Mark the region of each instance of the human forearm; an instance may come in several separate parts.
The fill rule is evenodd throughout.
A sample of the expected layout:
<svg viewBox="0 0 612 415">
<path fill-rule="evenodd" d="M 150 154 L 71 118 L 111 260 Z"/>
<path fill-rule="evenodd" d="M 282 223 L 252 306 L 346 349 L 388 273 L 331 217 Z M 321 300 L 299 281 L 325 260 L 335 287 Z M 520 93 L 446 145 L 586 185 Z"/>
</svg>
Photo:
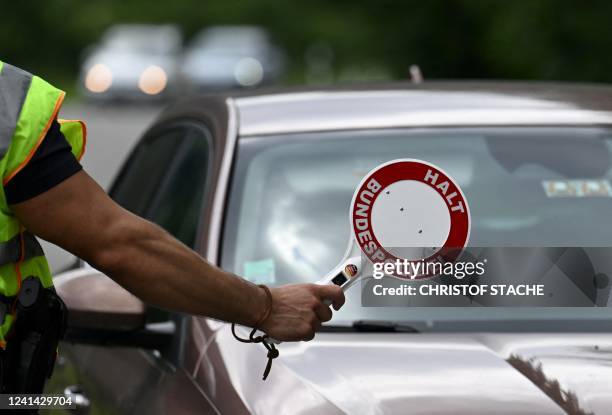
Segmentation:
<svg viewBox="0 0 612 415">
<path fill-rule="evenodd" d="M 145 220 L 125 212 L 124 217 L 106 230 L 113 243 L 103 244 L 107 247 L 91 256 L 92 264 L 111 277 L 143 300 L 159 307 L 198 315 L 202 315 L 252 326 L 263 313 L 265 306 L 265 293 L 257 286 L 211 265 L 198 255 L 157 226 Z M 117 234 L 126 236 L 117 240 Z"/>
</svg>

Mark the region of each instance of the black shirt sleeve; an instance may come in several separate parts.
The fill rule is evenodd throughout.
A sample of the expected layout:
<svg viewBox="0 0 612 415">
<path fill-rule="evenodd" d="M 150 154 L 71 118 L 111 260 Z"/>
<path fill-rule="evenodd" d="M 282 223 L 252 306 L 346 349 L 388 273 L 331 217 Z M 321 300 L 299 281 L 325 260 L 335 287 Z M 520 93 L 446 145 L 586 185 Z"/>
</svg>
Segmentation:
<svg viewBox="0 0 612 415">
<path fill-rule="evenodd" d="M 59 123 L 55 120 L 50 127 L 47 134 L 26 166 L 13 177 L 4 187 L 7 204 L 14 204 L 25 201 L 43 193 L 67 179 L 83 168 L 72 153 L 70 145 L 61 131 Z"/>
</svg>

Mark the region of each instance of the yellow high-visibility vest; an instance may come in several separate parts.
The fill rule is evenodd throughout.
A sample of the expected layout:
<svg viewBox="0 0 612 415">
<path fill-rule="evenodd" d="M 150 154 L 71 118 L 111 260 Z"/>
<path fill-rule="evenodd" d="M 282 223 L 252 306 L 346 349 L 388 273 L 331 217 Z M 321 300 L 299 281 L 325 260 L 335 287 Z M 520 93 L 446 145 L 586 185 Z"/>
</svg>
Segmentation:
<svg viewBox="0 0 612 415">
<path fill-rule="evenodd" d="M 3 304 L 11 304 L 19 293 L 22 280 L 29 277 L 38 278 L 44 287 L 52 286 L 52 276 L 42 248 L 36 239 L 17 219 L 7 203 L 3 188 L 21 169 L 25 167 L 45 137 L 50 126 L 56 118 L 65 96 L 64 92 L 52 86 L 40 78 L 6 63 L 0 62 L 0 170 L 3 186 L 0 186 L 0 293 L 3 297 Z M 86 140 L 85 124 L 80 121 L 59 120 L 62 132 L 71 146 L 73 154 L 80 160 L 84 152 Z M 10 306 L 0 327 L 0 347 L 5 348 L 5 337 L 11 328 L 15 318 L 14 308 Z"/>
</svg>

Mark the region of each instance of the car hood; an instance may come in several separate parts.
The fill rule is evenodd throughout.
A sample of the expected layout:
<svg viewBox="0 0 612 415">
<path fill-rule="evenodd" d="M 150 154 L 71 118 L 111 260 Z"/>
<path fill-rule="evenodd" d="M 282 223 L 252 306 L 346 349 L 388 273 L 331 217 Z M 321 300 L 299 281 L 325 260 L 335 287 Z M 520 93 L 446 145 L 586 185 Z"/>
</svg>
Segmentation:
<svg viewBox="0 0 612 415">
<path fill-rule="evenodd" d="M 610 385 L 612 378 L 612 334 L 600 335 L 575 334 L 571 335 L 548 335 L 524 334 L 520 336 L 512 335 L 482 336 L 480 341 L 500 355 L 509 357 L 511 361 L 516 360 L 529 363 L 532 371 L 540 370 L 547 380 L 558 383 L 561 390 L 566 393 L 571 393 L 575 395 L 584 413 L 602 414 L 609 413 L 612 406 L 612 389 Z"/>
<path fill-rule="evenodd" d="M 508 362 L 508 358 L 523 358 L 536 366 L 541 362 L 541 368 L 550 381 L 557 380 L 563 392 L 574 392 L 583 413 L 604 413 L 602 408 L 612 406 L 612 392 L 609 388 L 609 381 L 612 377 L 612 335 L 588 335 L 426 334 L 320 333 L 312 343 L 280 344 L 280 354 L 267 381 L 262 383 L 260 376 L 265 364 L 265 352 L 257 346 L 237 344 L 225 328 L 218 333 L 217 340 L 223 343 L 224 364 L 235 390 L 251 413 L 269 413 L 434 414 L 562 414 L 567 413 L 546 392 Z"/>
</svg>

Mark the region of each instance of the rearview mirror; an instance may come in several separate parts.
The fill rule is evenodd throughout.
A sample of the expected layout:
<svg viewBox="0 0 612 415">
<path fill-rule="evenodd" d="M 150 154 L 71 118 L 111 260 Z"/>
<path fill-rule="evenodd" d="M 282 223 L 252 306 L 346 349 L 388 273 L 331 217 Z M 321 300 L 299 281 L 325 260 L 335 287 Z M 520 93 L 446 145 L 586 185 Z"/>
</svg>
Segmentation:
<svg viewBox="0 0 612 415">
<path fill-rule="evenodd" d="M 174 322 L 169 322 L 146 325 L 146 307 L 144 303 L 111 279 L 93 268 L 82 268 L 61 274 L 54 279 L 55 288 L 58 294 L 64 301 L 68 309 L 68 326 L 65 340 L 69 342 L 93 344 L 131 346 L 154 349 L 160 349 L 170 345 L 174 332 Z"/>
</svg>

